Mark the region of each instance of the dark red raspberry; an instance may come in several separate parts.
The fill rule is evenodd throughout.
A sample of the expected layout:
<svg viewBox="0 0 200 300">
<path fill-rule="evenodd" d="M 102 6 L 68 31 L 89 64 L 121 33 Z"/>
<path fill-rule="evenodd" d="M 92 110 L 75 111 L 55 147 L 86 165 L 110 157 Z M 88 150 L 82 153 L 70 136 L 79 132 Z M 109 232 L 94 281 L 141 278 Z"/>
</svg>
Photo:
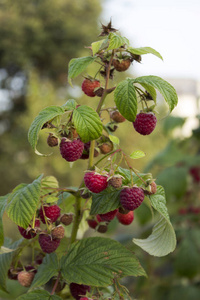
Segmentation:
<svg viewBox="0 0 200 300">
<path fill-rule="evenodd" d="M 200 181 L 200 166 L 193 166 L 195 167 L 191 167 L 189 171 L 189 172 L 193 179 L 194 183 L 199 183 Z"/>
<path fill-rule="evenodd" d="M 91 142 L 90 141 L 86 143 L 84 143 L 84 148 L 81 156 L 80 159 L 88 159 L 89 157 L 90 150 L 90 146 Z M 96 157 L 100 154 L 99 153 L 95 148 L 94 150 L 94 157 Z"/>
<path fill-rule="evenodd" d="M 60 239 L 52 239 L 50 235 L 44 234 L 40 234 L 39 237 L 38 241 L 39 241 L 40 246 L 43 252 L 47 253 L 51 253 L 55 251 L 58 247 L 60 243 Z"/>
<path fill-rule="evenodd" d="M 153 112 L 149 112 L 147 113 L 141 113 L 137 114 L 135 121 L 134 120 L 133 125 L 136 131 L 142 135 L 150 135 L 148 134 L 152 133 L 156 126 L 157 121 L 156 117 Z"/>
<path fill-rule="evenodd" d="M 62 156 L 66 161 L 71 162 L 78 160 L 81 156 L 83 152 L 84 147 L 84 143 L 79 139 L 71 141 L 66 139 L 67 138 L 62 138 L 60 145 L 60 152 Z"/>
<path fill-rule="evenodd" d="M 76 300 L 79 300 L 83 297 L 80 297 L 86 295 L 87 292 L 90 292 L 90 286 L 84 285 L 83 284 L 71 283 L 69 286 L 71 294 Z"/>
<path fill-rule="evenodd" d="M 142 203 L 144 199 L 144 193 L 142 189 L 137 187 L 134 187 L 130 188 L 124 188 L 120 193 L 120 200 L 122 207 L 131 211 L 132 211 L 139 207 Z"/>
<path fill-rule="evenodd" d="M 127 120 L 121 115 L 122 114 L 118 111 L 112 111 L 110 114 L 111 119 L 117 123 L 121 123 Z"/>
<path fill-rule="evenodd" d="M 133 211 L 130 211 L 130 212 L 126 214 L 122 214 L 119 212 L 117 212 L 117 218 L 120 223 L 124 225 L 129 225 L 133 222 L 134 218 L 134 214 Z"/>
<path fill-rule="evenodd" d="M 107 188 L 108 183 L 107 182 L 107 178 L 109 177 L 93 172 L 87 172 L 86 174 L 85 172 L 84 181 L 86 186 L 91 192 L 96 193 L 100 193 L 102 191 Z"/>
<path fill-rule="evenodd" d="M 21 285 L 25 287 L 30 287 L 31 284 L 34 278 L 35 274 L 34 272 L 33 272 L 22 271 L 18 273 L 18 278 L 17 276 L 18 281 L 20 284 Z"/>
<path fill-rule="evenodd" d="M 90 97 L 94 97 L 96 96 L 94 92 L 94 90 L 98 87 L 100 87 L 100 82 L 96 80 L 84 79 L 83 83 L 82 84 L 82 90 L 86 95 Z"/>
<path fill-rule="evenodd" d="M 18 229 L 21 235 L 26 239 L 30 239 L 35 237 L 37 233 L 35 231 L 31 226 L 30 224 L 29 227 L 26 229 L 25 229 L 22 227 L 18 226 Z M 40 222 L 37 218 L 35 221 L 35 227 L 39 227 L 40 226 Z"/>
<path fill-rule="evenodd" d="M 92 229 L 96 229 L 96 227 L 97 227 L 99 223 L 103 221 L 99 215 L 95 215 L 97 216 L 93 219 L 89 219 L 87 220 L 89 227 L 94 228 Z"/>
<path fill-rule="evenodd" d="M 116 209 L 114 210 L 104 214 L 99 214 L 100 218 L 104 221 L 110 222 L 110 221 L 114 219 L 118 211 L 118 209 Z"/>
<path fill-rule="evenodd" d="M 42 210 L 42 207 L 40 207 L 39 214 L 41 220 L 44 224 L 46 223 L 45 220 L 43 212 L 43 210 L 44 208 L 45 215 L 48 221 L 52 223 L 54 222 L 59 218 L 60 214 L 60 210 L 59 206 L 55 205 L 50 205 L 52 206 L 43 206 L 43 208 Z"/>
<path fill-rule="evenodd" d="M 115 69 L 119 72 L 121 72 L 125 71 L 130 67 L 131 61 L 130 59 L 119 60 L 117 59 L 113 59 L 113 65 Z"/>
</svg>

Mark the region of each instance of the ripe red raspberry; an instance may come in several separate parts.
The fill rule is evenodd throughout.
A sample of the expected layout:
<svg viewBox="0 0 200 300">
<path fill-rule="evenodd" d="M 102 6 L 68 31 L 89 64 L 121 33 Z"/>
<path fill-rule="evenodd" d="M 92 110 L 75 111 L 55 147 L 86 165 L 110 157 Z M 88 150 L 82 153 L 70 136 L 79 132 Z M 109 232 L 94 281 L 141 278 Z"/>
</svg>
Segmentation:
<svg viewBox="0 0 200 300">
<path fill-rule="evenodd" d="M 62 156 L 66 161 L 71 162 L 78 160 L 81 156 L 84 148 L 84 143 L 79 139 L 71 141 L 66 139 L 67 138 L 62 138 L 60 145 L 60 152 Z"/>
<path fill-rule="evenodd" d="M 119 60 L 117 59 L 113 59 L 113 65 L 115 69 L 119 72 L 121 72 L 125 71 L 130 67 L 131 61 L 130 59 Z"/>
<path fill-rule="evenodd" d="M 121 123 L 127 120 L 121 115 L 122 114 L 118 111 L 112 111 L 110 114 L 110 118 L 117 123 Z"/>
<path fill-rule="evenodd" d="M 189 171 L 189 172 L 193 179 L 194 183 L 196 183 L 200 182 L 200 166 L 193 166 L 195 167 L 191 167 Z"/>
<path fill-rule="evenodd" d="M 87 220 L 89 227 L 94 228 L 92 229 L 96 229 L 96 227 L 97 227 L 99 223 L 103 221 L 99 215 L 95 215 L 97 216 L 93 219 L 89 219 Z"/>
<path fill-rule="evenodd" d="M 58 247 L 60 243 L 60 239 L 52 239 L 50 235 L 44 234 L 40 234 L 39 237 L 38 241 L 39 241 L 40 246 L 43 252 L 47 253 L 51 253 L 55 251 Z"/>
<path fill-rule="evenodd" d="M 83 83 L 82 84 L 82 90 L 86 95 L 90 97 L 94 97 L 96 96 L 94 92 L 94 90 L 98 87 L 100 87 L 100 82 L 97 80 L 84 79 Z"/>
<path fill-rule="evenodd" d="M 98 174 L 94 172 L 87 172 L 86 174 L 85 172 L 84 181 L 86 186 L 91 192 L 95 193 L 99 193 L 105 189 L 106 189 L 108 184 L 107 181 L 107 176 L 105 176 Z"/>
<path fill-rule="evenodd" d="M 76 300 L 79 300 L 83 297 L 80 297 L 86 295 L 87 292 L 90 292 L 90 286 L 84 285 L 83 284 L 71 283 L 69 286 L 71 294 Z"/>
<path fill-rule="evenodd" d="M 34 278 L 35 274 L 34 272 L 22 271 L 20 272 L 19 272 L 17 277 L 18 281 L 20 284 L 21 285 L 25 287 L 30 287 L 31 284 Z"/>
<path fill-rule="evenodd" d="M 119 222 L 124 225 L 129 225 L 133 222 L 134 218 L 134 214 L 133 211 L 130 211 L 130 212 L 126 214 L 122 214 L 119 212 L 117 212 L 117 217 Z"/>
<path fill-rule="evenodd" d="M 137 114 L 135 121 L 134 120 L 133 125 L 136 131 L 142 135 L 149 135 L 155 129 L 157 121 L 156 117 L 153 112 L 149 112 L 147 113 L 141 113 Z"/>
<path fill-rule="evenodd" d="M 36 232 L 35 229 L 32 228 L 30 224 L 29 227 L 26 229 L 25 229 L 22 227 L 18 226 L 18 229 L 21 235 L 26 239 L 30 239 L 35 237 L 36 236 Z M 35 227 L 39 227 L 40 226 L 40 222 L 37 218 L 35 221 Z"/>
<path fill-rule="evenodd" d="M 104 214 L 99 214 L 99 216 L 103 221 L 107 221 L 108 222 L 114 219 L 118 211 L 118 209 L 116 209 L 114 210 Z"/>
<path fill-rule="evenodd" d="M 65 234 L 65 230 L 63 226 L 61 225 L 60 225 L 56 227 L 51 231 L 52 238 L 55 239 L 60 239 L 64 238 Z"/>
<path fill-rule="evenodd" d="M 49 223 L 50 221 L 51 223 L 56 221 L 60 215 L 60 210 L 59 206 L 55 205 L 50 205 L 52 206 L 45 206 L 44 205 L 42 210 L 42 207 L 40 207 L 39 214 L 41 220 L 45 225 L 45 217 L 44 219 L 43 209 L 44 209 L 45 214 L 47 219 L 48 219 Z"/>
<path fill-rule="evenodd" d="M 139 207 L 142 203 L 144 199 L 144 193 L 142 189 L 137 187 L 134 187 L 130 188 L 124 188 L 120 193 L 120 200 L 122 207 L 131 211 L 132 211 Z"/>
</svg>

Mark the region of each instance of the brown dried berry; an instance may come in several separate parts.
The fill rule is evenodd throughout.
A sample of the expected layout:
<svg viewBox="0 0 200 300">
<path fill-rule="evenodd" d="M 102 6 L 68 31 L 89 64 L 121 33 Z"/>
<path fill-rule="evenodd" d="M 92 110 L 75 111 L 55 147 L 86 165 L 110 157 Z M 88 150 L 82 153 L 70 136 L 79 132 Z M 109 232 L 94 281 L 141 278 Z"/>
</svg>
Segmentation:
<svg viewBox="0 0 200 300">
<path fill-rule="evenodd" d="M 64 238 L 65 234 L 65 230 L 63 226 L 61 225 L 60 225 L 56 227 L 51 231 L 52 238 L 55 239 L 60 239 Z"/>
<path fill-rule="evenodd" d="M 147 188 L 148 189 L 144 190 L 144 192 L 146 195 L 150 195 L 155 194 L 157 190 L 157 186 L 155 182 L 151 182 Z"/>
<path fill-rule="evenodd" d="M 108 229 L 108 226 L 105 224 L 101 224 L 97 227 L 97 231 L 100 233 L 106 233 Z"/>
<path fill-rule="evenodd" d="M 69 213 L 67 214 L 63 214 L 60 218 L 60 222 L 65 225 L 67 226 L 71 224 L 73 221 L 73 213 Z"/>
<path fill-rule="evenodd" d="M 121 115 L 119 111 L 112 111 L 110 114 L 111 119 L 118 123 L 122 123 L 123 122 L 127 120 Z"/>
<path fill-rule="evenodd" d="M 113 143 L 112 142 L 109 142 L 105 143 L 99 146 L 99 148 L 102 154 L 106 154 L 112 151 L 113 149 Z"/>
<path fill-rule="evenodd" d="M 50 133 L 47 139 L 47 142 L 48 146 L 53 147 L 57 146 L 58 144 L 58 138 L 56 137 L 51 133 Z"/>
<path fill-rule="evenodd" d="M 113 65 L 115 69 L 119 72 L 121 72 L 125 71 L 130 67 L 131 61 L 130 59 L 119 60 L 117 59 L 113 59 Z"/>
<path fill-rule="evenodd" d="M 120 177 L 113 176 L 113 177 L 109 179 L 108 184 L 114 187 L 114 188 L 118 188 L 122 186 L 122 178 Z"/>
</svg>

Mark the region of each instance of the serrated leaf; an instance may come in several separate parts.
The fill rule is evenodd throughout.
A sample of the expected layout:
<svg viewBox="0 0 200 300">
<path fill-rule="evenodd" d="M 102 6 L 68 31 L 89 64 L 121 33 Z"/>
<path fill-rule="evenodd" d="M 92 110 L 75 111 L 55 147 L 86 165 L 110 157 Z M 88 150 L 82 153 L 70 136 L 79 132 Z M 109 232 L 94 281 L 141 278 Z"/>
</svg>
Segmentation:
<svg viewBox="0 0 200 300">
<path fill-rule="evenodd" d="M 24 294 L 18 297 L 16 300 L 62 300 L 62 298 L 56 295 L 52 295 L 45 290 L 36 290 L 31 292 L 30 292 L 26 294 Z"/>
<path fill-rule="evenodd" d="M 118 137 L 117 137 L 113 135 L 109 135 L 109 138 L 112 142 L 113 143 L 117 145 L 119 145 L 119 141 L 120 142 Z"/>
<path fill-rule="evenodd" d="M 41 182 L 41 196 L 46 195 L 49 193 L 50 193 L 54 190 L 51 188 L 58 188 L 59 186 L 57 179 L 53 176 L 47 176 L 43 178 Z"/>
<path fill-rule="evenodd" d="M 3 215 L 6 207 L 7 201 L 8 196 L 9 198 L 9 193 L 8 195 L 2 196 L 0 198 L 0 248 L 3 245 L 4 241 L 4 237 L 3 222 Z"/>
<path fill-rule="evenodd" d="M 131 122 L 135 121 L 135 119 L 137 112 L 137 98 L 135 88 L 133 85 L 133 81 L 131 79 L 127 79 L 122 81 L 121 81 L 117 86 L 114 92 L 114 100 L 118 109 L 123 116 L 128 120 Z"/>
<path fill-rule="evenodd" d="M 120 190 L 115 189 L 110 186 L 107 189 L 97 194 L 92 193 L 92 204 L 90 213 L 91 215 L 102 214 L 112 211 L 116 209 L 120 206 L 120 197 L 119 199 Z"/>
<path fill-rule="evenodd" d="M 75 58 L 71 59 L 69 63 L 68 72 L 68 79 L 71 84 L 71 79 L 75 78 L 76 77 L 81 73 L 92 63 L 93 63 L 96 58 L 97 57 L 88 56 L 87 57 Z"/>
<path fill-rule="evenodd" d="M 40 199 L 41 180 L 43 175 L 41 175 L 30 184 L 25 185 L 20 185 L 20 188 L 17 187 L 9 196 L 8 200 L 8 204 L 6 208 L 6 212 L 7 212 L 9 218 L 18 225 L 26 229 L 29 225 L 31 220 L 32 220 L 33 216 L 37 209 Z"/>
<path fill-rule="evenodd" d="M 74 125 L 82 141 L 85 143 L 89 141 L 94 140 L 101 136 L 102 134 L 103 126 L 100 118 L 98 114 L 91 107 L 84 105 L 82 105 L 75 109 L 73 113 L 73 119 Z"/>
<path fill-rule="evenodd" d="M 139 186 L 143 185 L 144 184 L 141 178 L 145 181 L 149 180 L 153 178 L 151 173 L 139 173 L 138 171 L 139 178 L 133 171 L 132 173 L 133 183 Z M 124 179 L 123 180 L 124 185 L 127 185 L 131 183 L 131 174 L 129 169 L 125 169 L 120 167 L 118 167 L 117 172 L 118 173 L 123 176 Z"/>
<path fill-rule="evenodd" d="M 73 99 L 69 99 L 65 104 L 60 107 L 63 107 L 65 111 L 67 111 L 74 110 L 76 107 L 78 103 Z"/>
<path fill-rule="evenodd" d="M 111 50 L 116 49 L 126 44 L 127 45 L 129 45 L 129 40 L 125 37 L 123 37 L 119 35 L 116 33 L 110 33 L 110 37 L 109 46 L 107 50 Z"/>
<path fill-rule="evenodd" d="M 152 255 L 161 257 L 166 255 L 170 253 L 171 252 L 173 252 L 176 246 L 176 238 L 175 233 L 170 221 L 169 216 L 166 205 L 165 193 L 163 187 L 159 186 L 157 186 L 157 190 L 156 194 L 150 196 L 150 200 L 152 205 L 155 210 L 159 212 L 161 216 L 156 224 L 154 225 L 152 233 L 147 239 L 133 239 L 133 242 L 147 252 Z"/>
<path fill-rule="evenodd" d="M 145 153 L 144 152 L 140 150 L 135 150 L 137 151 L 132 152 L 130 156 L 129 157 L 133 159 L 137 159 L 141 158 L 145 156 Z"/>
<path fill-rule="evenodd" d="M 20 239 L 20 240 L 13 243 L 14 244 L 8 245 L 9 244 L 5 243 L 4 248 L 9 249 L 10 249 L 10 252 L 4 253 L 0 255 L 0 289 L 6 292 L 7 292 L 6 286 L 6 282 L 8 271 L 10 267 L 14 253 L 15 253 L 15 251 L 22 241 L 22 239 Z"/>
<path fill-rule="evenodd" d="M 149 75 L 151 76 L 145 76 L 139 77 L 133 80 L 135 84 L 136 83 L 140 83 L 141 85 L 146 84 L 152 86 L 158 90 L 162 95 L 169 106 L 170 112 L 172 111 L 177 104 L 178 103 L 178 99 L 176 91 L 172 85 L 163 79 L 157 76 Z"/>
<path fill-rule="evenodd" d="M 47 254 L 43 260 L 42 264 L 40 265 L 39 266 L 37 272 L 31 285 L 31 289 L 41 286 L 48 282 L 52 277 L 57 275 L 59 271 L 59 263 L 57 257 L 58 256 L 54 253 L 53 253 L 49 255 Z"/>
<path fill-rule="evenodd" d="M 82 240 L 72 244 L 67 254 L 62 258 L 61 263 L 61 271 L 62 275 L 66 280 L 70 282 L 74 282 L 79 284 L 83 284 L 95 286 L 107 286 L 113 283 L 113 278 L 117 276 L 118 277 L 131 276 L 145 276 L 145 272 L 132 252 L 131 252 L 126 248 L 116 241 L 106 238 L 96 237 L 91 238 L 86 238 Z"/>
<path fill-rule="evenodd" d="M 38 155 L 44 155 L 42 154 L 36 150 L 36 147 L 38 139 L 39 133 L 43 125 L 47 122 L 58 116 L 62 115 L 65 111 L 63 107 L 55 106 L 49 106 L 51 107 L 44 108 L 38 115 L 34 120 L 31 125 L 28 134 L 28 140 L 31 146 Z"/>
<path fill-rule="evenodd" d="M 92 48 L 93 56 L 100 51 L 98 50 L 101 50 L 102 46 L 105 42 L 106 40 L 107 42 L 107 39 L 104 39 L 94 42 L 91 44 Z"/>
<path fill-rule="evenodd" d="M 133 54 L 140 55 L 148 54 L 152 54 L 156 56 L 162 60 L 163 60 L 163 58 L 159 52 L 154 49 L 150 47 L 144 47 L 136 48 L 130 47 L 126 50 L 129 52 Z"/>
</svg>

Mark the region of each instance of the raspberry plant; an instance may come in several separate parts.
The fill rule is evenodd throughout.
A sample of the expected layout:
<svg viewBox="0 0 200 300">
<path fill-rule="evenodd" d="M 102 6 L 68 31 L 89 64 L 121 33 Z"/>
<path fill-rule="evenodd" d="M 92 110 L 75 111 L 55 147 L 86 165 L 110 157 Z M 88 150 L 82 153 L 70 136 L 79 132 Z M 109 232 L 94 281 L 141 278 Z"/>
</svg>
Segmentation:
<svg viewBox="0 0 200 300">
<path fill-rule="evenodd" d="M 43 155 L 36 148 L 40 131 L 45 130 L 49 133 L 47 144 L 51 147 L 59 147 L 65 169 L 69 166 L 67 162 L 73 162 L 79 159 L 88 159 L 88 166 L 78 187 L 59 187 L 55 177 L 39 175 L 31 184 L 20 184 L 11 193 L 0 198 L 1 217 L 5 211 L 8 216 L 18 227 L 23 238 L 12 244 L 4 241 L 2 220 L 0 235 L 1 248 L 0 263 L 1 270 L 0 287 L 3 291 L 7 290 L 6 282 L 7 276 L 11 279 L 18 279 L 21 284 L 29 287 L 27 293 L 17 298 L 18 300 L 31 299 L 131 299 L 125 287 L 121 285 L 120 278 L 127 276 L 146 276 L 145 271 L 136 257 L 132 252 L 117 241 L 104 237 L 77 238 L 78 229 L 84 222 L 99 233 L 105 233 L 112 219 L 116 218 L 124 225 L 130 225 L 134 220 L 134 211 L 141 205 L 147 205 L 152 213 L 156 212 L 158 217 L 150 236 L 145 239 L 134 238 L 133 242 L 151 255 L 158 256 L 164 256 L 173 251 L 176 245 L 176 239 L 166 206 L 165 193 L 162 186 L 157 186 L 151 173 L 141 173 L 133 167 L 134 159 L 141 158 L 145 155 L 143 151 L 135 150 L 130 155 L 124 152 L 119 144 L 119 140 L 115 134 L 117 127 L 124 121 L 132 123 L 132 128 L 144 135 L 150 134 L 154 130 L 157 120 L 155 115 L 157 89 L 163 97 L 172 111 L 178 101 L 175 89 L 168 82 L 157 76 L 144 76 L 136 78 L 126 78 L 115 86 L 112 82 L 116 72 L 125 72 L 132 63 L 140 62 L 144 54 L 150 53 L 162 59 L 161 55 L 151 47 L 135 48 L 131 47 L 127 38 L 122 36 L 113 28 L 111 22 L 106 26 L 102 25 L 101 39 L 88 46 L 89 56 L 72 59 L 69 63 L 68 77 L 71 85 L 73 79 L 85 71 L 89 65 L 95 64 L 99 67 L 95 76 L 89 75 L 85 76 L 82 86 L 83 92 L 97 102 L 96 111 L 88 105 L 79 105 L 75 100 L 71 99 L 61 106 L 52 106 L 44 108 L 33 121 L 29 129 L 28 138 L 31 146 L 38 155 Z M 23 252 L 25 248 L 31 248 L 33 253 L 29 268 L 23 264 Z M 113 95 L 114 102 L 112 107 L 106 107 L 107 94 Z M 102 115 L 106 111 L 110 119 L 105 125 Z M 51 292 L 45 288 L 48 282 L 53 282 Z M 69 210 L 65 212 L 63 202 L 68 204 Z M 70 232 L 70 238 L 64 237 L 65 232 Z M 100 153 L 103 155 L 95 159 Z M 121 167 L 122 163 L 128 167 Z M 72 223 L 72 227 L 67 226 Z"/>
</svg>

